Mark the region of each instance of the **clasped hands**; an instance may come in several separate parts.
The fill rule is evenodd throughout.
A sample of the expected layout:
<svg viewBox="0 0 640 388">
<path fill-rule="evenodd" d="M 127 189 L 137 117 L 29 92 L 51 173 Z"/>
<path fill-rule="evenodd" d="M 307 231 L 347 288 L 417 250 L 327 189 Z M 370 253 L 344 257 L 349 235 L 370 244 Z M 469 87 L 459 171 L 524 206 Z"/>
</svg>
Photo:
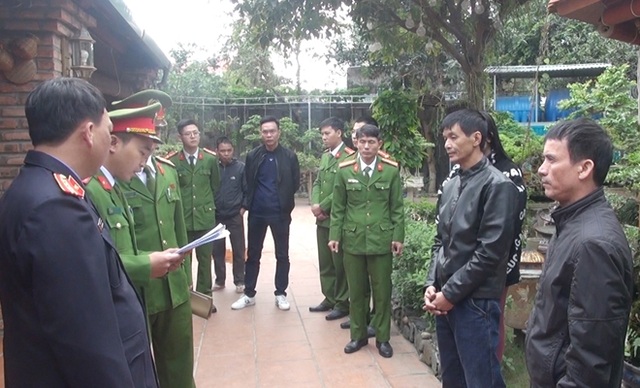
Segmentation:
<svg viewBox="0 0 640 388">
<path fill-rule="evenodd" d="M 441 291 L 437 292 L 435 286 L 429 286 L 426 290 L 424 296 L 424 303 L 423 310 L 427 311 L 436 316 L 441 315 L 445 315 L 453 308 L 453 304 L 449 302 Z"/>
</svg>

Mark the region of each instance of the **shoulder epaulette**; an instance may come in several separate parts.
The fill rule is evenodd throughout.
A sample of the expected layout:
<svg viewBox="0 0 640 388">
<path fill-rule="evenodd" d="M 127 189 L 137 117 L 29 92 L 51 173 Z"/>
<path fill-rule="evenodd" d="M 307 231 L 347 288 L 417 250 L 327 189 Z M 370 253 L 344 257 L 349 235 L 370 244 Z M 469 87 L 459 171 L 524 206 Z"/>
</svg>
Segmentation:
<svg viewBox="0 0 640 388">
<path fill-rule="evenodd" d="M 382 157 L 383 158 L 391 159 L 391 158 L 390 154 L 389 154 L 382 150 L 378 150 L 378 155 Z"/>
<path fill-rule="evenodd" d="M 171 158 L 177 154 L 178 154 L 179 151 L 175 151 L 171 152 L 169 154 L 165 155 L 166 160 L 167 159 Z"/>
<path fill-rule="evenodd" d="M 356 151 L 355 151 L 349 147 L 345 147 L 344 150 L 345 153 L 347 153 L 347 155 L 351 155 L 355 154 Z"/>
<path fill-rule="evenodd" d="M 202 147 L 204 148 L 201 148 L 203 151 L 208 153 L 212 155 L 217 157 L 217 153 L 216 152 L 209 149 Z"/>
<path fill-rule="evenodd" d="M 175 167 L 175 164 L 169 160 L 158 156 L 156 156 L 155 159 L 165 164 L 170 165 L 170 166 Z"/>
<path fill-rule="evenodd" d="M 355 164 L 357 161 L 357 159 L 349 159 L 351 160 L 346 160 L 340 163 L 339 166 L 341 168 L 349 166 Z"/>
<path fill-rule="evenodd" d="M 397 167 L 399 166 L 398 162 L 395 161 L 387 158 L 386 157 L 382 157 L 381 160 L 386 163 L 395 167 Z"/>
<path fill-rule="evenodd" d="M 60 173 L 54 173 L 53 175 L 55 180 L 59 186 L 62 191 L 67 194 L 75 196 L 79 198 L 84 199 L 85 191 L 71 175 L 67 176 Z"/>
</svg>

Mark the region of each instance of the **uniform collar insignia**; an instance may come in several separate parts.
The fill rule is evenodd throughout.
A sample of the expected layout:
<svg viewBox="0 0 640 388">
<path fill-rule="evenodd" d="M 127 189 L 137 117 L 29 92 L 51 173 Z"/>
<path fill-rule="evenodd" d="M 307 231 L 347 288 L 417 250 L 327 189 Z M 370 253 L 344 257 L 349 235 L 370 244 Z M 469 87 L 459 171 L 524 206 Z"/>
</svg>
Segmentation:
<svg viewBox="0 0 640 388">
<path fill-rule="evenodd" d="M 57 183 L 61 189 L 64 193 L 72 195 L 82 199 L 84 199 L 85 191 L 79 183 L 71 176 L 65 176 L 59 173 L 53 173 L 54 177 Z"/>
<path fill-rule="evenodd" d="M 110 191 L 112 188 L 112 186 L 109 181 L 105 176 L 100 175 L 97 178 L 101 185 L 105 190 Z"/>
</svg>

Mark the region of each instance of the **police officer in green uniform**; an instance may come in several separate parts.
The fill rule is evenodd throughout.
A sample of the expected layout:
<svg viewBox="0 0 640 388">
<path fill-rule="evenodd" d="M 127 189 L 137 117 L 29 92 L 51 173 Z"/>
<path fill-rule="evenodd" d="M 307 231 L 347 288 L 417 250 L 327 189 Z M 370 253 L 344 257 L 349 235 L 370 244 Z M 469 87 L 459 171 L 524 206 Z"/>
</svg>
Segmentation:
<svg viewBox="0 0 640 388">
<path fill-rule="evenodd" d="M 342 135 L 344 131 L 344 121 L 336 117 L 330 117 L 322 122 L 319 126 L 324 146 L 328 148 L 321 158 L 320 165 L 317 177 L 313 185 L 311 210 L 316 218 L 317 232 L 317 244 L 321 289 L 325 298 L 320 304 L 309 308 L 310 312 L 322 312 L 331 310 L 325 318 L 332 321 L 349 315 L 349 298 L 347 281 L 344 270 L 342 249 L 335 253 L 328 248 L 330 219 L 334 183 L 339 163 L 355 153 L 351 148 L 347 147 L 342 140 Z"/>
<path fill-rule="evenodd" d="M 331 216 L 329 248 L 336 253 L 341 247 L 344 251 L 344 265 L 349 287 L 351 326 L 351 340 L 344 348 L 345 353 L 352 353 L 367 345 L 367 317 L 369 310 L 369 302 L 366 297 L 368 286 L 367 279 L 369 277 L 375 308 L 371 323 L 376 332 L 376 344 L 380 355 L 388 358 L 394 354 L 390 344 L 391 286 L 392 256 L 401 254 L 404 240 L 404 216 L 401 180 L 397 163 L 377 155 L 381 143 L 379 130 L 375 125 L 366 124 L 357 130 L 358 157 L 340 163 L 334 188 Z"/>
<path fill-rule="evenodd" d="M 187 259 L 182 267 L 164 277 L 151 280 L 145 291 L 154 356 L 160 386 L 164 388 L 184 388 L 195 387 L 192 370 L 194 366 L 192 316 L 189 289 L 191 282 L 191 261 Z M 135 223 L 135 234 L 138 248 L 145 251 L 154 251 L 187 244 L 187 235 L 184 219 L 177 173 L 174 164 L 168 160 L 155 156 L 151 156 L 143 169 L 129 182 L 119 182 L 122 186 L 127 201 L 132 210 Z M 144 90 L 111 105 L 119 108 L 147 104 L 151 101 L 160 101 L 164 110 L 172 105 L 171 97 L 160 90 Z"/>
<path fill-rule="evenodd" d="M 215 194 L 220 186 L 220 176 L 217 157 L 215 152 L 199 146 L 200 142 L 200 132 L 196 122 L 190 119 L 183 119 L 177 125 L 178 132 L 183 145 L 183 150 L 174 152 L 166 157 L 175 164 L 178 173 L 186 226 L 189 241 L 193 241 L 206 233 L 216 225 L 215 214 Z M 198 263 L 196 286 L 196 291 L 210 295 L 212 291 L 212 254 L 213 244 L 209 243 L 196 248 L 196 255 Z"/>
<path fill-rule="evenodd" d="M 99 173 L 85 180 L 86 190 L 102 218 L 108 224 L 113 241 L 122 259 L 126 271 L 147 305 L 147 289 L 151 279 L 159 278 L 181 268 L 185 256 L 175 253 L 177 246 L 154 252 L 140 250 L 135 237 L 133 215 L 125 197 L 123 189 L 116 180 L 127 182 L 143 167 L 153 148 L 155 142 L 161 142 L 155 134 L 154 117 L 161 107 L 160 102 L 141 108 L 116 110 L 108 113 L 113 125 L 109 154 Z"/>
<path fill-rule="evenodd" d="M 367 116 L 362 116 L 355 120 L 352 130 L 351 135 L 351 140 L 355 147 L 357 147 L 357 141 L 356 136 L 357 130 L 366 124 L 370 124 L 379 127 L 377 121 L 373 117 Z M 379 148 L 377 152 L 378 157 L 385 158 L 389 160 L 393 160 L 391 156 L 383 150 Z M 344 329 L 350 329 L 350 319 L 341 323 L 340 327 Z M 375 331 L 370 325 L 367 330 L 368 330 L 368 337 L 375 337 Z M 375 312 L 375 304 L 370 311 L 369 318 L 369 322 L 371 317 Z M 371 294 L 370 291 L 366 296 L 367 300 L 371 299 L 370 298 Z M 357 154 L 355 154 L 350 157 L 356 157 Z"/>
</svg>

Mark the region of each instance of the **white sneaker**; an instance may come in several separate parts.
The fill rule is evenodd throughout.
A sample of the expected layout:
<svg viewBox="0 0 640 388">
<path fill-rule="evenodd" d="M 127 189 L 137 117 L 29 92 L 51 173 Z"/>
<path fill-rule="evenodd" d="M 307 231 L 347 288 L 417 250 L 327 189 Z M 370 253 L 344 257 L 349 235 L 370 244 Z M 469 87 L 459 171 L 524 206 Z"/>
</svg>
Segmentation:
<svg viewBox="0 0 640 388">
<path fill-rule="evenodd" d="M 275 303 L 278 308 L 285 311 L 290 309 L 290 305 L 288 301 L 287 300 L 285 295 L 276 295 Z"/>
<path fill-rule="evenodd" d="M 242 309 L 248 306 L 252 306 L 255 305 L 255 297 L 248 297 L 247 295 L 243 295 L 243 296 L 231 305 L 231 309 L 236 310 Z"/>
</svg>

